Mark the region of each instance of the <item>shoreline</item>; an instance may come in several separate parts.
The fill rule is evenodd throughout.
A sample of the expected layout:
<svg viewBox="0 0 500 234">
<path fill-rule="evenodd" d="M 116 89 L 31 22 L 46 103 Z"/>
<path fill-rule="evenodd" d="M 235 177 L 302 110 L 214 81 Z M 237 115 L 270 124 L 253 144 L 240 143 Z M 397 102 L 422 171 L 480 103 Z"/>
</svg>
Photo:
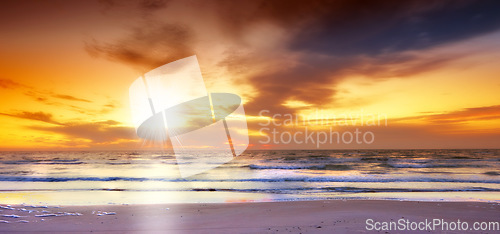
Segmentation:
<svg viewBox="0 0 500 234">
<path fill-rule="evenodd" d="M 371 219 L 381 222 L 389 222 L 404 219 L 414 222 L 421 222 L 427 219 L 442 219 L 448 222 L 454 222 L 458 220 L 471 223 L 478 222 L 499 222 L 500 203 L 485 202 L 423 201 L 371 200 L 332 200 L 220 203 L 202 203 L 131 205 L 65 206 L 46 206 L 35 207 L 20 205 L 12 205 L 8 210 L 6 205 L 2 205 L 0 213 L 0 219 L 8 222 L 0 222 L 0 232 L 35 232 L 39 233 L 60 232 L 80 233 L 85 232 L 106 233 L 110 232 L 123 233 L 159 233 L 163 232 L 174 233 L 243 233 L 273 233 L 277 232 L 298 233 L 336 233 L 365 232 L 367 227 L 366 220 Z"/>
</svg>

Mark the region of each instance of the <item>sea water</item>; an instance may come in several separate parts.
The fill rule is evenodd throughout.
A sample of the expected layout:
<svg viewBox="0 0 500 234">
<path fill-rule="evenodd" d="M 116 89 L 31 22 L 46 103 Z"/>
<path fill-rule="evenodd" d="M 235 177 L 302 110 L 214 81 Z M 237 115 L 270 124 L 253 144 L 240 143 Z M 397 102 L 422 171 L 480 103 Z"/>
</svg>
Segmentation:
<svg viewBox="0 0 500 234">
<path fill-rule="evenodd" d="M 226 202 L 250 202 L 337 199 L 387 199 L 429 201 L 471 201 L 500 202 L 500 150 L 472 150 L 269 150 L 248 150 L 228 163 L 206 172 L 186 178 L 180 177 L 175 154 L 167 151 L 144 151 L 32 152 L 0 152 L 0 204 L 23 204 L 79 205 Z"/>
</svg>

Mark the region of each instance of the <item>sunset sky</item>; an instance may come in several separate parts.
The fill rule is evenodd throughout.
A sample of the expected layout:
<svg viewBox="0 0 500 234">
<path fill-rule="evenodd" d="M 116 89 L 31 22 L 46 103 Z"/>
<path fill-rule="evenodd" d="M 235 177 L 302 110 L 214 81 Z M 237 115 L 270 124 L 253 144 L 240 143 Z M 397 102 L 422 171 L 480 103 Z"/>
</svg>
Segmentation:
<svg viewBox="0 0 500 234">
<path fill-rule="evenodd" d="M 164 64 L 193 55 L 197 56 L 207 88 L 210 92 L 230 92 L 240 95 L 244 103 L 249 128 L 251 149 L 308 149 L 316 147 L 310 144 L 262 144 L 259 124 L 270 119 L 258 115 L 261 110 L 269 110 L 268 114 L 295 114 L 314 120 L 318 109 L 326 119 L 344 114 L 379 115 L 387 116 L 387 126 L 338 126 L 333 123 L 285 126 L 276 126 L 281 131 L 299 131 L 306 126 L 318 131 L 332 127 L 341 131 L 357 128 L 363 131 L 372 131 L 376 138 L 372 144 L 325 144 L 320 149 L 403 148 L 500 148 L 500 2 L 494 1 L 165 1 L 158 0 L 126 1 L 102 0 L 98 1 L 0 1 L 0 150 L 139 150 L 143 145 L 132 125 L 128 93 L 131 83 L 146 72 Z"/>
</svg>

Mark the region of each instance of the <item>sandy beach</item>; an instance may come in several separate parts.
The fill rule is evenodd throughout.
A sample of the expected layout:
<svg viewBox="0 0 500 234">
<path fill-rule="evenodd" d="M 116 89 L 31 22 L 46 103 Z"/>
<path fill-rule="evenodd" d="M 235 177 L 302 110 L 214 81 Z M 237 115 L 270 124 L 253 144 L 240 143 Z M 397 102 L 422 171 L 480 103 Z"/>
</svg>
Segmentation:
<svg viewBox="0 0 500 234">
<path fill-rule="evenodd" d="M 442 219 L 447 222 L 469 222 L 470 226 L 475 222 L 499 221 L 500 204 L 496 203 L 461 202 L 427 202 L 405 201 L 349 200 L 328 200 L 324 201 L 265 202 L 259 203 L 224 203 L 137 205 L 75 206 L 68 206 L 56 207 L 14 205 L 10 206 L 2 205 L 0 213 L 0 233 L 26 233 L 30 232 L 43 233 L 160 233 L 320 233 L 339 233 L 368 232 L 366 222 L 367 218 L 382 222 L 396 221 L 400 219 L 405 219 L 411 222 L 421 222 L 427 219 Z M 399 233 L 402 231 L 380 231 L 384 233 Z M 495 233 L 495 231 L 478 231 L 484 233 Z"/>
</svg>

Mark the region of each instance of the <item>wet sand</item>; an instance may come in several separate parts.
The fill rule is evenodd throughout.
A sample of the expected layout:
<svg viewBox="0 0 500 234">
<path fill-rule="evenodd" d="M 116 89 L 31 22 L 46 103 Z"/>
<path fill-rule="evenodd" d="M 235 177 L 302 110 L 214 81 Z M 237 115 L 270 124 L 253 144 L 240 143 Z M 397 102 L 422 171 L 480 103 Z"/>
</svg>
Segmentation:
<svg viewBox="0 0 500 234">
<path fill-rule="evenodd" d="M 328 200 L 322 201 L 269 202 L 257 203 L 225 203 L 187 204 L 131 205 L 37 207 L 18 205 L 7 206 L 3 204 L 0 208 L 0 232 L 5 233 L 120 233 L 302 233 L 341 233 L 366 232 L 366 219 L 374 219 L 374 221 L 396 221 L 400 219 L 406 219 L 417 222 L 436 218 L 454 222 L 458 220 L 472 223 L 478 221 L 500 221 L 500 203 L 462 202 L 427 202 L 405 201 L 349 200 Z M 387 231 L 387 233 L 399 233 L 402 231 Z M 482 231 L 482 233 L 495 233 L 495 231 Z"/>
</svg>

